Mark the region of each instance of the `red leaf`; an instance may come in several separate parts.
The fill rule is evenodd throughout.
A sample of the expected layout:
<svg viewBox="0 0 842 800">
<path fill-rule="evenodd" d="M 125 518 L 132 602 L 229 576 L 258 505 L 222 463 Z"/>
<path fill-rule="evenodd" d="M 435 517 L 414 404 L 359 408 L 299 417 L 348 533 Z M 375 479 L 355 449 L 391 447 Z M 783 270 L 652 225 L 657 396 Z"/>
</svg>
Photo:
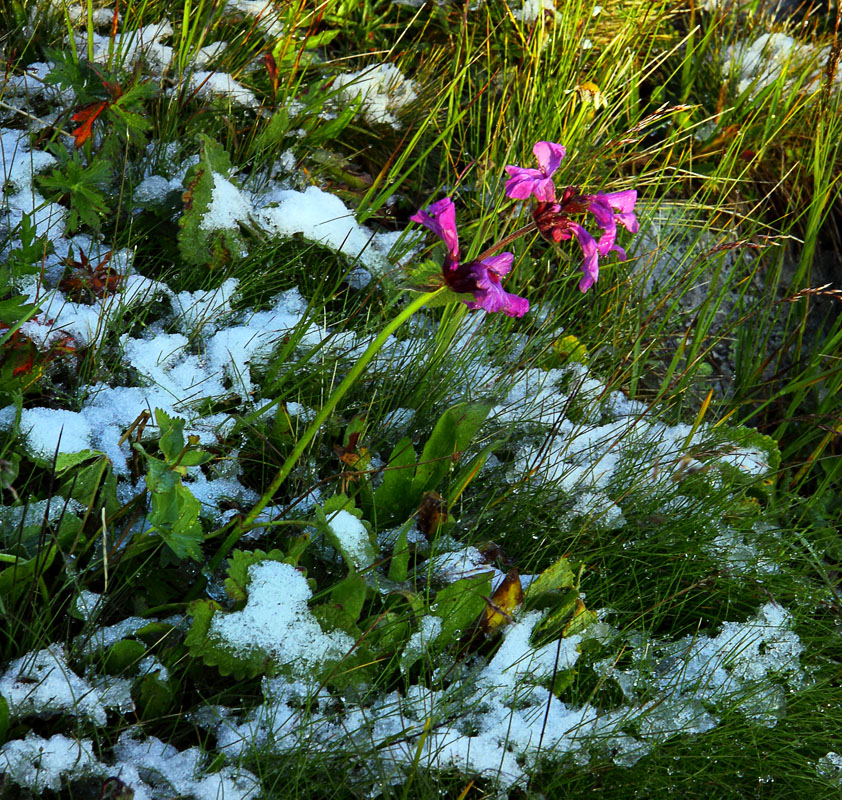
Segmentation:
<svg viewBox="0 0 842 800">
<path fill-rule="evenodd" d="M 73 131 L 76 147 L 80 147 L 85 142 L 92 136 L 92 126 L 94 122 L 102 112 L 106 109 L 109 104 L 106 100 L 86 105 L 79 111 L 72 115 L 71 121 L 83 123 Z"/>
<path fill-rule="evenodd" d="M 272 53 L 267 51 L 264 56 L 264 60 L 273 90 L 276 92 L 278 85 L 278 69 L 276 61 Z"/>
</svg>

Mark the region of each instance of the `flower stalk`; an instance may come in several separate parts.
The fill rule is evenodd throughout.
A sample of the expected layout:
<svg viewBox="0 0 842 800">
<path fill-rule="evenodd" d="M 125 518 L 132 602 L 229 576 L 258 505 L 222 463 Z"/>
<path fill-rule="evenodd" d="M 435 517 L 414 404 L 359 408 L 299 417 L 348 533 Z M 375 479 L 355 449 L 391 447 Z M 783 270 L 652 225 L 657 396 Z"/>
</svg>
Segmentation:
<svg viewBox="0 0 842 800">
<path fill-rule="evenodd" d="M 303 434 L 257 502 L 245 516 L 238 519 L 220 547 L 209 562 L 209 572 L 214 572 L 220 565 L 243 535 L 252 528 L 256 520 L 288 477 L 305 451 L 310 445 L 323 425 L 349 390 L 358 380 L 367 366 L 392 334 L 437 295 L 444 291 L 444 286 L 433 291 L 422 294 L 413 299 L 395 318 L 390 321 L 369 345 L 332 393 Z"/>
</svg>

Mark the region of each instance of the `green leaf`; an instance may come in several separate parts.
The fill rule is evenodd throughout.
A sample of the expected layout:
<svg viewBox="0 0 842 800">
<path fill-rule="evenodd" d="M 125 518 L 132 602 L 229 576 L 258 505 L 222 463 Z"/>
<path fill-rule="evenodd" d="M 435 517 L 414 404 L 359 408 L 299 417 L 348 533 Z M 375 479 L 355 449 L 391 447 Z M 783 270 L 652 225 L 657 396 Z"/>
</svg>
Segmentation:
<svg viewBox="0 0 842 800">
<path fill-rule="evenodd" d="M 433 490 L 448 473 L 452 464 L 469 444 L 479 428 L 485 420 L 492 406 L 489 402 L 460 403 L 444 413 L 437 423 L 423 450 L 412 484 L 412 495 L 419 498 L 427 491 Z"/>
<path fill-rule="evenodd" d="M 222 609 L 218 604 L 210 600 L 198 600 L 191 604 L 189 610 L 193 620 L 191 627 L 185 638 L 185 644 L 194 658 L 201 659 L 206 665 L 216 667 L 223 676 L 231 675 L 237 680 L 251 678 L 271 670 L 272 666 L 271 659 L 264 653 L 256 649 L 243 652 L 234 653 L 221 644 L 210 639 L 209 632 L 214 613 Z"/>
<path fill-rule="evenodd" d="M 55 467 L 54 471 L 57 476 L 61 476 L 65 473 L 83 463 L 93 459 L 106 458 L 103 452 L 95 450 L 84 450 L 76 453 L 60 453 L 55 459 Z M 52 467 L 53 460 L 49 459 L 48 464 Z M 32 458 L 37 462 L 41 459 Z"/>
<path fill-rule="evenodd" d="M 214 457 L 212 453 L 198 449 L 188 449 L 182 456 L 178 464 L 185 467 L 198 466 L 206 463 L 212 460 Z"/>
<path fill-rule="evenodd" d="M 146 654 L 146 647 L 142 642 L 131 640 L 120 640 L 109 647 L 104 655 L 103 668 L 107 674 L 120 674 L 136 664 Z"/>
<path fill-rule="evenodd" d="M 362 104 L 362 96 L 358 95 L 355 100 L 347 104 L 339 115 L 333 119 L 318 125 L 313 129 L 308 130 L 307 142 L 310 147 L 316 147 L 337 138 L 342 131 L 352 122 Z"/>
<path fill-rule="evenodd" d="M 9 724 L 9 708 L 8 703 L 4 697 L 0 694 L 0 745 L 2 745 L 6 740 Z"/>
<path fill-rule="evenodd" d="M 162 680 L 155 675 L 147 675 L 140 679 L 135 689 L 138 713 L 142 721 L 152 721 L 165 717 L 173 707 L 176 697 L 176 693 L 169 683 Z"/>
<path fill-rule="evenodd" d="M 370 566 L 377 558 L 378 552 L 367 523 L 361 519 L 363 513 L 353 506 L 353 501 L 342 494 L 331 498 L 325 503 L 323 508 L 316 506 L 314 510 L 319 522 L 319 528 L 333 547 L 340 552 L 349 570 L 353 572 Z M 349 513 L 359 521 L 359 527 L 356 537 L 344 537 L 337 535 L 334 529 L 334 524 L 339 522 L 337 518 L 341 512 Z"/>
<path fill-rule="evenodd" d="M 486 600 L 491 594 L 491 572 L 464 578 L 444 588 L 437 593 L 431 612 L 442 619 L 442 629 L 437 641 L 448 644 L 459 640 L 462 636 L 477 620 L 486 607 Z"/>
<path fill-rule="evenodd" d="M 416 454 L 409 436 L 400 440 L 393 449 L 383 473 L 383 479 L 374 494 L 374 502 L 379 526 L 395 518 L 402 518 L 420 504 L 420 496 L 416 497 L 412 492 L 412 484 L 415 472 Z"/>
<path fill-rule="evenodd" d="M 159 448 L 168 462 L 174 463 L 184 448 L 184 437 L 183 433 L 185 421 L 178 417 L 172 417 L 162 410 L 155 408 L 156 423 L 160 431 Z"/>
<path fill-rule="evenodd" d="M 120 506 L 116 493 L 116 477 L 111 468 L 111 461 L 105 456 L 101 456 L 93 462 L 75 470 L 72 475 L 66 477 L 58 492 L 61 496 L 69 497 L 84 505 L 90 513 L 101 514 L 100 509 L 104 508 L 107 516 L 114 514 Z"/>
<path fill-rule="evenodd" d="M 226 263 L 243 249 L 243 244 L 236 229 L 208 230 L 203 228 L 202 223 L 212 201 L 216 174 L 227 176 L 231 167 L 229 156 L 223 148 L 207 136 L 199 135 L 201 151 L 199 163 L 188 170 L 184 180 L 185 191 L 184 195 L 185 209 L 179 221 L 178 246 L 183 259 L 189 264 L 214 268 Z"/>
<path fill-rule="evenodd" d="M 25 296 L 15 296 L 0 301 L 0 322 L 10 327 L 23 320 L 34 315 L 41 304 L 33 304 L 25 302 L 28 298 Z M 4 273 L 0 273 L 0 279 L 2 281 Z M 7 339 L 11 337 L 11 333 L 9 331 Z"/>
<path fill-rule="evenodd" d="M 524 593 L 525 602 L 533 601 L 542 595 L 562 589 L 569 589 L 575 586 L 576 577 L 567 558 L 561 557 L 556 562 L 546 569 L 528 585 Z"/>
<path fill-rule="evenodd" d="M 388 578 L 393 581 L 398 582 L 402 582 L 407 580 L 409 559 L 410 555 L 407 536 L 408 530 L 414 523 L 414 520 L 409 520 L 401 529 L 395 544 L 389 567 Z"/>
<path fill-rule="evenodd" d="M 36 181 L 49 200 L 57 201 L 65 198 L 69 202 L 70 212 L 66 225 L 68 233 L 73 233 L 82 223 L 87 225 L 96 231 L 100 229 L 100 215 L 109 214 L 109 208 L 101 186 L 112 179 L 112 166 L 103 158 L 96 158 L 86 165 L 82 164 L 80 152 L 75 152 L 64 163 L 55 168 L 50 175 L 37 177 Z"/>
<path fill-rule="evenodd" d="M 580 632 L 598 619 L 596 613 L 588 610 L 581 599 L 578 590 L 570 589 L 562 595 L 556 604 L 534 628 L 530 639 L 534 645 L 538 646 L 561 637 L 571 636 Z"/>
<path fill-rule="evenodd" d="M 202 561 L 201 543 L 204 537 L 199 518 L 201 505 L 187 488 L 179 482 L 175 487 L 172 493 L 153 495 L 152 500 L 153 513 L 150 520 L 161 537 L 179 559 L 190 558 L 196 561 Z M 159 516 L 165 521 L 160 524 L 154 524 Z"/>
<path fill-rule="evenodd" d="M 45 572 L 52 564 L 57 552 L 57 544 L 52 544 L 32 558 L 27 560 L 18 557 L 15 563 L 0 571 L 0 596 L 8 606 L 16 603 L 24 594 L 33 590 L 33 582 Z"/>
<path fill-rule="evenodd" d="M 357 573 L 353 573 L 333 587 L 330 594 L 331 602 L 340 607 L 353 625 L 359 618 L 366 600 L 367 590 L 365 578 Z"/>
<path fill-rule="evenodd" d="M 261 129 L 254 141 L 253 152 L 260 153 L 278 147 L 282 144 L 286 133 L 289 129 L 290 123 L 289 116 L 285 108 L 280 108 Z"/>
</svg>

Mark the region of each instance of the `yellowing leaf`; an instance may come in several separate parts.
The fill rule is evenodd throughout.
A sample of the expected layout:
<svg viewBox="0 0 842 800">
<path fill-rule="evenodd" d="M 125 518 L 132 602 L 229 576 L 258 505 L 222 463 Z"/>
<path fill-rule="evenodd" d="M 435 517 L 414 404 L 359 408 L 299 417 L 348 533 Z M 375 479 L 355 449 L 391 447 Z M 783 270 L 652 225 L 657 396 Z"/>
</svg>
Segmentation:
<svg viewBox="0 0 842 800">
<path fill-rule="evenodd" d="M 487 635 L 511 621 L 512 614 L 522 605 L 524 595 L 519 575 L 517 569 L 511 569 L 497 589 L 488 600 L 479 623 L 481 631 Z"/>
</svg>

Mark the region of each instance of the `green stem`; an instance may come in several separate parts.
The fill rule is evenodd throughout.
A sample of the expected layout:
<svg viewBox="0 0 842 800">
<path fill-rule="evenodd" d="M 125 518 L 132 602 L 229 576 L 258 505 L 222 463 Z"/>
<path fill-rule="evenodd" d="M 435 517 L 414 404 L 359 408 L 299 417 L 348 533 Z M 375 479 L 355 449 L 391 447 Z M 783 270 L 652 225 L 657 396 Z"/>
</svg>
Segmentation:
<svg viewBox="0 0 842 800">
<path fill-rule="evenodd" d="M 387 324 L 370 345 L 333 392 L 301 437 L 259 500 L 247 515 L 237 521 L 222 545 L 211 560 L 209 566 L 210 572 L 215 571 L 237 542 L 250 528 L 291 472 L 304 452 L 309 446 L 320 428 L 334 410 L 342 398 L 359 378 L 363 371 L 391 334 L 434 297 L 445 290 L 442 288 L 420 295 Z"/>
<path fill-rule="evenodd" d="M 481 253 L 475 260 L 481 261 L 489 257 L 511 242 L 522 236 L 537 230 L 536 222 L 532 222 L 518 229 L 493 245 Z"/>
</svg>

